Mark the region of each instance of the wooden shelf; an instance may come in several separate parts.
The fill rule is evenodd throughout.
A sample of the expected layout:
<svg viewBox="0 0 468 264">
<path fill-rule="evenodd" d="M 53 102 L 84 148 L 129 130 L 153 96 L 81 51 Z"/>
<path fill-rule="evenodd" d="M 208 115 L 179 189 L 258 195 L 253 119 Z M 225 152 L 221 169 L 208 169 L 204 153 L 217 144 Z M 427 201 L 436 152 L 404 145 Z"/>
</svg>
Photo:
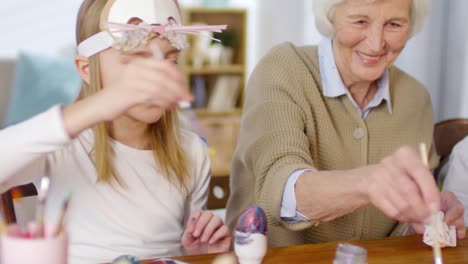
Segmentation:
<svg viewBox="0 0 468 264">
<path fill-rule="evenodd" d="M 229 176 L 230 174 L 230 168 L 226 168 L 222 169 L 218 168 L 219 169 L 213 168 L 211 171 L 211 177 L 222 177 Z"/>
<path fill-rule="evenodd" d="M 236 116 L 240 116 L 242 112 L 242 109 L 238 108 L 226 111 L 212 111 L 202 108 L 204 109 L 194 109 L 195 113 L 200 117 L 217 117 Z"/>
<path fill-rule="evenodd" d="M 188 67 L 184 68 L 184 70 L 187 74 L 196 75 L 203 75 L 234 74 L 244 74 L 244 65 L 221 65 L 217 66 L 205 66 L 200 68 Z"/>
<path fill-rule="evenodd" d="M 194 36 L 190 36 L 188 39 L 192 47 L 187 50 L 181 62 L 182 68 L 193 90 L 198 91 L 197 96 L 204 96 L 206 104 L 204 107 L 208 107 L 211 96 L 216 95 L 215 99 L 223 101 L 216 96 L 222 96 L 219 92 L 220 86 L 224 85 L 233 84 L 237 85 L 235 78 L 240 78 L 239 92 L 232 90 L 238 98 L 231 98 L 228 93 L 229 105 L 240 109 L 243 105 L 244 99 L 244 91 L 247 75 L 246 71 L 247 35 L 247 10 L 244 8 L 233 8 L 229 7 L 223 8 L 215 8 L 200 6 L 187 6 L 182 8 L 185 23 L 189 25 L 194 24 L 223 25 L 228 25 L 228 29 L 229 35 L 226 36 L 226 43 L 234 44 L 233 49 L 233 56 L 231 64 L 223 65 L 207 65 L 209 60 L 206 55 L 200 55 L 196 58 L 202 65 L 198 67 L 193 67 L 194 53 Z M 221 76 L 228 76 L 229 78 L 222 79 L 221 83 L 217 83 Z M 221 35 L 219 38 L 223 39 Z"/>
<path fill-rule="evenodd" d="M 216 199 L 216 206 L 209 202 L 209 206 L 213 208 L 224 208 L 229 194 L 229 179 L 232 157 L 235 150 L 244 100 L 244 92 L 247 74 L 246 69 L 247 55 L 247 10 L 240 8 L 217 8 L 195 7 L 183 7 L 184 20 L 186 24 L 228 25 L 228 35 L 224 35 L 226 44 L 231 44 L 234 50 L 231 64 L 211 66 L 207 64 L 211 61 L 206 54 L 194 54 L 196 37 L 190 36 L 188 40 L 192 47 L 188 49 L 181 61 L 182 68 L 191 87 L 191 91 L 196 96 L 203 96 L 198 103 L 201 108 L 195 108 L 194 111 L 197 116 L 201 131 L 208 143 L 211 162 L 212 185 L 217 185 L 222 187 L 226 195 L 223 199 Z M 213 98 L 223 103 L 214 107 L 209 101 Z M 192 66 L 194 59 L 203 65 L 199 67 Z M 227 109 L 220 111 L 213 111 L 208 109 L 209 105 L 212 109 Z M 214 196 L 210 190 L 210 201 Z M 222 100 L 224 92 L 226 101 Z M 230 90 L 231 87 L 240 90 Z M 236 87 L 238 81 L 240 86 Z M 218 38 L 223 39 L 222 35 Z"/>
</svg>

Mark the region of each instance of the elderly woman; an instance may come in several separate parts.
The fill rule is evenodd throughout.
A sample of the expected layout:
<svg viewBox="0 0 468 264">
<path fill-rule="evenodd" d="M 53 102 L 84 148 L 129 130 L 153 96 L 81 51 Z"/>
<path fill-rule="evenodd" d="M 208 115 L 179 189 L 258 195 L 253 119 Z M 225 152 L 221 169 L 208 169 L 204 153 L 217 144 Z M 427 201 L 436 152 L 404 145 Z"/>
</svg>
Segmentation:
<svg viewBox="0 0 468 264">
<path fill-rule="evenodd" d="M 399 223 L 410 223 L 408 232 L 424 232 L 423 224 L 432 211 L 441 210 L 445 212 L 445 222 L 457 226 L 458 238 L 464 238 L 463 207 L 452 193 L 439 193 L 433 177 L 416 152 L 419 142 L 428 145 L 430 167 L 434 168 L 438 162 L 433 143 L 433 118 L 430 98 L 424 87 L 413 78 L 392 65 L 411 36 L 420 29 L 425 17 L 428 3 L 424 0 L 319 0 L 315 7 L 317 25 L 322 34 L 328 37 L 317 47 L 297 47 L 289 43 L 274 48 L 257 66 L 249 82 L 238 144 L 232 166 L 231 195 L 228 205 L 227 220 L 233 226 L 243 209 L 255 203 L 264 208 L 269 221 L 269 243 L 274 246 L 342 240 L 379 238 L 402 233 Z"/>
</svg>

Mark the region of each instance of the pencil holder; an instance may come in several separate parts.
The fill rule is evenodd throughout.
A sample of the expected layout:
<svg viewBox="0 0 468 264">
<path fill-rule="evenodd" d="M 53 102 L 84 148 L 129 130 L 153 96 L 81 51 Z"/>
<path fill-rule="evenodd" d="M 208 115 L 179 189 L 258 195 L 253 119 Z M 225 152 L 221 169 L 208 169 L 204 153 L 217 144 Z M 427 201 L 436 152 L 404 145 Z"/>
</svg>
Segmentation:
<svg viewBox="0 0 468 264">
<path fill-rule="evenodd" d="M 23 234 L 17 225 L 8 226 L 6 233 L 1 238 L 1 246 L 0 263 L 5 264 L 32 263 L 63 264 L 68 264 L 68 238 L 65 232 L 62 232 L 59 236 L 50 237 L 32 238 L 28 235 Z"/>
</svg>

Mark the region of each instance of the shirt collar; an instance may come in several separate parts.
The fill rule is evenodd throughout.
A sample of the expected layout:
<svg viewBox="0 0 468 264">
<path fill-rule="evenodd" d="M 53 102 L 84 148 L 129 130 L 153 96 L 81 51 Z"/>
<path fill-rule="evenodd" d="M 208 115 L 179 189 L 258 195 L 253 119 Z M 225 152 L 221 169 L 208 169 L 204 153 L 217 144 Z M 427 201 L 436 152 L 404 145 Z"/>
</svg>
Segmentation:
<svg viewBox="0 0 468 264">
<path fill-rule="evenodd" d="M 332 45 L 332 40 L 329 38 L 324 38 L 320 43 L 318 48 L 320 73 L 322 84 L 322 91 L 324 96 L 333 98 L 338 96 L 347 95 L 354 105 L 355 102 L 342 80 L 336 66 Z M 392 113 L 392 105 L 389 90 L 389 71 L 387 69 L 378 81 L 378 87 L 377 92 L 373 99 L 369 103 L 366 108 L 378 107 L 384 99 L 387 103 L 388 112 Z"/>
</svg>

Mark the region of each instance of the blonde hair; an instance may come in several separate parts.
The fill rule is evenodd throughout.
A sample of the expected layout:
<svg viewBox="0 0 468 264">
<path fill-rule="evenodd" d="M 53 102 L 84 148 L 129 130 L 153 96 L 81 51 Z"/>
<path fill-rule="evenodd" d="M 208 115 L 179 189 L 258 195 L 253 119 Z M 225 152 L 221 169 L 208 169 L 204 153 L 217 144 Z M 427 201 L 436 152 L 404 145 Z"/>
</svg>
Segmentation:
<svg viewBox="0 0 468 264">
<path fill-rule="evenodd" d="M 335 6 L 341 3 L 346 0 L 314 0 L 314 14 L 316 26 L 319 32 L 323 35 L 327 37 L 334 37 L 334 30 L 333 25 L 331 21 L 333 14 Z M 412 36 L 417 33 L 421 30 L 427 17 L 428 12 L 430 4 L 428 0 L 412 0 L 411 19 L 411 32 Z M 373 2 L 376 0 L 361 0 L 367 2 Z"/>
<path fill-rule="evenodd" d="M 182 191 L 187 191 L 187 184 L 189 176 L 188 160 L 179 141 L 181 136 L 178 117 L 176 112 L 167 111 L 160 120 L 150 126 L 148 138 L 156 164 L 160 167 L 163 174 L 167 179 L 174 183 L 178 184 Z M 116 171 L 114 163 L 114 151 L 111 142 L 111 138 L 109 134 L 109 123 L 101 123 L 93 128 L 95 142 L 94 157 L 94 161 L 99 181 L 108 182 L 115 180 L 120 184 L 124 184 Z M 77 45 L 93 35 L 100 32 L 99 20 L 102 12 L 108 0 L 84 0 L 79 11 L 76 24 L 76 41 Z M 90 83 L 82 82 L 80 95 L 78 100 L 91 96 L 102 89 L 99 54 L 97 54 L 89 58 Z"/>
</svg>

